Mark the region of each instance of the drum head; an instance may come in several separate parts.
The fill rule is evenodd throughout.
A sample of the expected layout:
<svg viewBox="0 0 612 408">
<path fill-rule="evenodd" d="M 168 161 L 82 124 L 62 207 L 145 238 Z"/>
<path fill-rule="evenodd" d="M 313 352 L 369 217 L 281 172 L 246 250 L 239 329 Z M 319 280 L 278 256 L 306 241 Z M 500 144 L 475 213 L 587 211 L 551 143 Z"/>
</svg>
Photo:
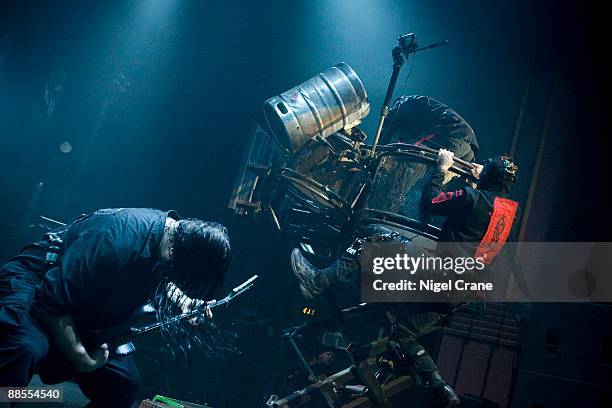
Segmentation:
<svg viewBox="0 0 612 408">
<path fill-rule="evenodd" d="M 433 174 L 436 170 L 436 160 L 432 153 L 427 153 L 415 151 L 399 151 L 381 154 L 372 180 L 360 210 L 357 216 L 359 224 L 380 223 L 422 235 L 432 239 L 437 239 L 439 228 L 432 224 L 423 202 L 423 192 Z"/>
</svg>

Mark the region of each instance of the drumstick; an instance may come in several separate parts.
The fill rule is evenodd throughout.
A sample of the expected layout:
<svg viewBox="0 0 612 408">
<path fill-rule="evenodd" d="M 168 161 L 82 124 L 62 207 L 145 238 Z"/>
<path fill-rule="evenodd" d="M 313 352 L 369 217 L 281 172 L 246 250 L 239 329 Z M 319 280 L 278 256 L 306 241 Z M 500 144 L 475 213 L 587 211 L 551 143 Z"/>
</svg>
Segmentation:
<svg viewBox="0 0 612 408">
<path fill-rule="evenodd" d="M 440 151 L 438 150 L 420 145 L 416 145 L 403 143 L 391 143 L 384 146 L 391 147 L 399 147 L 406 146 L 415 147 L 423 151 L 435 154 L 437 155 Z M 466 167 L 473 169 L 476 163 L 471 163 L 459 158 L 453 157 L 454 161 Z"/>
<path fill-rule="evenodd" d="M 458 163 L 470 168 L 475 168 L 475 164 L 471 163 L 461 159 L 454 157 L 453 156 L 453 160 Z M 432 153 L 436 153 L 436 155 L 439 151 L 434 149 L 423 146 L 419 146 L 419 148 L 424 149 L 422 150 L 428 151 Z"/>
</svg>

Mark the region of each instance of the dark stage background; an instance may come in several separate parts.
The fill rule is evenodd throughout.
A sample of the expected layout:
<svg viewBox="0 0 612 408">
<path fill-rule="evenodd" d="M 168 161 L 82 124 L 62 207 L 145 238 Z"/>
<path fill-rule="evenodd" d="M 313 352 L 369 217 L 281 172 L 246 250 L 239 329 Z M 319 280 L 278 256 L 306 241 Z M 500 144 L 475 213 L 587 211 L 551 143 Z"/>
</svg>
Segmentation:
<svg viewBox="0 0 612 408">
<path fill-rule="evenodd" d="M 218 407 L 258 406 L 270 386 L 268 375 L 281 360 L 279 329 L 301 322 L 303 302 L 288 263 L 291 245 L 269 228 L 234 216 L 226 207 L 245 144 L 258 119 L 263 101 L 344 60 L 363 78 L 373 110 L 361 128 L 373 135 L 391 69 L 390 53 L 397 35 L 414 31 L 422 45 L 448 39 L 448 46 L 418 54 L 414 65 L 407 63 L 395 93 L 431 95 L 454 108 L 473 126 L 481 144 L 480 161 L 490 155 L 512 152 L 522 170 L 515 194 L 524 209 L 521 237 L 527 240 L 576 241 L 610 240 L 608 232 L 596 215 L 604 212 L 595 157 L 606 116 L 602 98 L 600 25 L 583 3 L 508 1 L 278 1 L 258 2 L 154 0 L 150 1 L 18 2 L 2 5 L 0 27 L 0 253 L 7 259 L 24 240 L 24 227 L 40 214 L 65 221 L 85 212 L 104 207 L 151 207 L 176 209 L 182 215 L 220 221 L 229 227 L 236 256 L 227 287 L 257 273 L 262 277 L 255 290 L 235 305 L 233 316 L 219 312 L 219 319 L 234 319 L 243 355 L 226 363 L 195 356 L 190 370 L 173 361 L 167 369 L 151 352 L 138 355 L 147 390 L 193 400 L 206 400 Z"/>
</svg>

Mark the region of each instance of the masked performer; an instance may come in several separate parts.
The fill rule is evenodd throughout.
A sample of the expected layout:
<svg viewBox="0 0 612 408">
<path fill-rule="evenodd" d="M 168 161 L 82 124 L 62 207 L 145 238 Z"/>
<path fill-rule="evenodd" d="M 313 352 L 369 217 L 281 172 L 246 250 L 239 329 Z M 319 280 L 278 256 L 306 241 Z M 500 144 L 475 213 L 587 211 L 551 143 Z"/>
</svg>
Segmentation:
<svg viewBox="0 0 612 408">
<path fill-rule="evenodd" d="M 493 205 L 496 195 L 503 199 L 515 177 L 505 177 L 503 181 L 498 181 L 499 174 L 496 167 L 500 158 L 490 160 L 479 184 L 480 190 L 466 188 L 452 194 L 455 201 L 446 193 L 441 192 L 442 185 L 450 180 L 448 159 L 452 165 L 452 155 L 467 161 L 473 161 L 479 148 L 473 129 L 457 112 L 431 97 L 414 95 L 401 97 L 394 102 L 381 139 L 381 144 L 400 143 L 419 145 L 441 150 L 437 169 L 422 193 L 424 212 L 448 217 L 442 229 L 440 241 L 448 242 L 468 240 L 477 243 L 486 239 L 487 228 L 491 221 Z M 418 343 L 417 338 L 441 327 L 450 305 L 446 304 L 417 304 L 395 309 L 389 316 L 401 329 L 402 349 L 414 368 L 431 390 L 435 406 L 452 406 L 458 404 L 458 399 L 452 388 L 443 381 L 434 362 L 424 348 Z M 292 268 L 299 281 L 301 290 L 305 297 L 310 298 L 317 296 L 327 287 L 337 282 L 354 283 L 359 279 L 359 262 L 349 256 L 341 257 L 326 268 L 318 269 L 308 262 L 297 248 L 291 255 Z M 361 228 L 356 233 L 357 237 L 368 240 L 403 240 L 400 235 L 381 225 L 373 224 Z M 473 176 L 478 177 L 483 166 L 475 165 Z M 516 173 L 516 169 L 509 165 L 508 170 Z M 474 247 L 469 255 L 474 255 Z M 477 199 L 485 196 L 487 200 Z M 456 243 L 461 248 L 463 243 Z"/>
<path fill-rule="evenodd" d="M 476 165 L 472 173 L 478 180 L 477 188 L 466 187 L 450 192 L 441 191 L 442 182 L 453 163 L 453 153 L 442 148 L 439 153 L 437 167 L 423 196 L 427 197 L 426 207 L 431 214 L 448 216 L 441 230 L 440 241 L 445 243 L 440 247 L 446 254 L 449 250 L 454 256 L 485 256 L 487 264 L 491 264 L 507 240 L 516 217 L 518 203 L 507 198 L 510 188 L 516 179 L 517 167 L 510 158 L 502 156 L 489 159 L 484 166 Z M 401 339 L 402 349 L 419 375 L 431 389 L 437 406 L 446 407 L 453 407 L 460 402 L 452 389 L 444 382 L 433 360 L 416 339 L 441 327 L 448 308 L 447 304 L 441 303 L 433 305 L 428 304 L 410 305 L 398 314 L 396 309 L 390 318 L 402 328 Z M 292 254 L 291 260 L 293 269 L 300 282 L 300 287 L 304 295 L 311 298 L 319 294 L 328 286 L 335 282 L 353 280 L 360 269 L 356 260 L 341 258 L 334 262 L 331 266 L 321 269 L 316 268 L 305 259 L 297 248 Z M 386 234 L 396 240 L 392 232 Z"/>
</svg>

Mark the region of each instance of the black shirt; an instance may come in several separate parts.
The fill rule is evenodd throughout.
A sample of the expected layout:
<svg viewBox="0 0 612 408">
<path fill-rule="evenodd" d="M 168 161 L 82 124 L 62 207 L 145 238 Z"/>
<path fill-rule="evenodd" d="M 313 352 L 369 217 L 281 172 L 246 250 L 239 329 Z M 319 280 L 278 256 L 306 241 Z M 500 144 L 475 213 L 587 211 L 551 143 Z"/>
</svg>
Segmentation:
<svg viewBox="0 0 612 408">
<path fill-rule="evenodd" d="M 99 210 L 77 221 L 63 234 L 64 252 L 58 265 L 48 271 L 37 288 L 33 305 L 55 316 L 70 315 L 80 329 L 106 329 L 129 318 L 136 308 L 144 304 L 154 293 L 161 279 L 153 271 L 158 259 L 159 246 L 162 238 L 167 217 L 179 218 L 174 212 L 167 212 L 151 209 L 126 209 Z"/>
<path fill-rule="evenodd" d="M 423 196 L 427 203 L 430 214 L 448 216 L 441 229 L 439 239 L 440 244 L 438 252 L 443 251 L 448 252 L 454 256 L 473 256 L 478 245 L 486 233 L 491 217 L 496 196 L 504 196 L 500 193 L 491 191 L 476 189 L 466 186 L 453 191 L 442 191 L 442 183 L 445 175 L 438 169 L 432 176 L 429 186 L 429 191 L 425 192 Z"/>
</svg>

